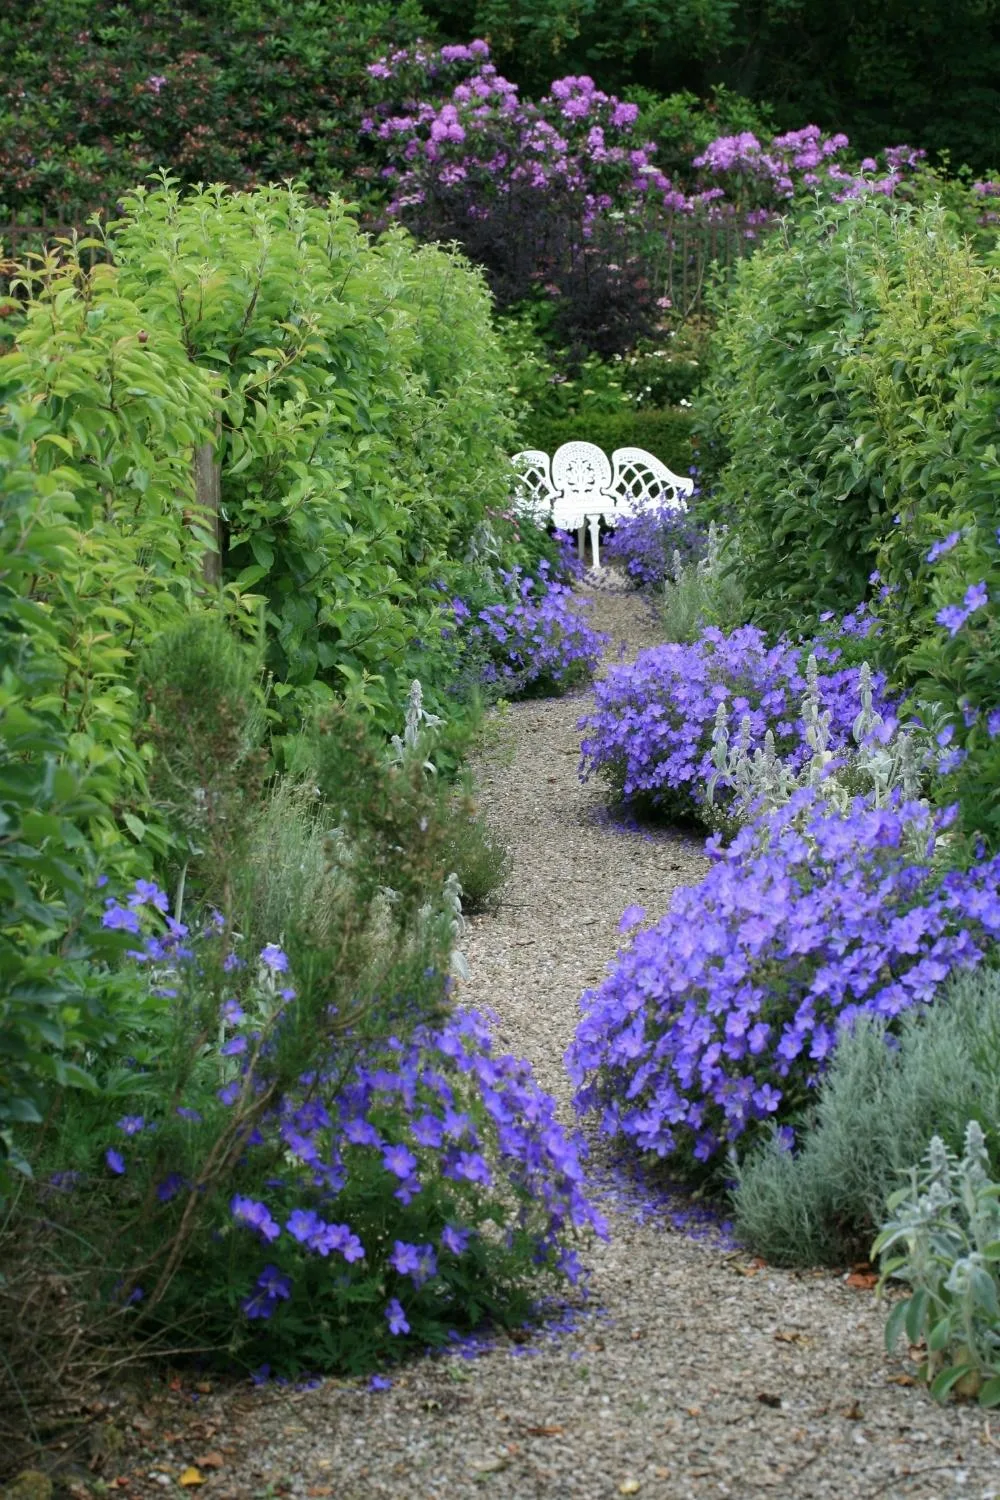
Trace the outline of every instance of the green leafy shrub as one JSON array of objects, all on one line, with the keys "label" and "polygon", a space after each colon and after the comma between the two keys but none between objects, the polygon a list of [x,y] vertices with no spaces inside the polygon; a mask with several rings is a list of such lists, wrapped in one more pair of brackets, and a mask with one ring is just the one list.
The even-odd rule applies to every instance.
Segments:
[{"label": "green leafy shrub", "polygon": [[817,209],[789,222],[738,268],[712,341],[711,368],[699,405],[703,438],[719,444],[728,457],[707,507],[738,514],[746,591],[754,601],[754,619],[779,631],[817,621],[824,609],[839,611],[865,596],[876,547],[893,513],[885,507],[878,478],[858,441],[845,363],[861,347],[877,316],[872,272],[875,260],[884,255],[896,276],[906,269],[902,222],[883,205],[864,202]]},{"label": "green leafy shrub", "polygon": [[16,553],[32,533],[58,537],[33,572],[17,572],[29,613],[24,627],[35,640],[44,635],[44,652],[56,681],[34,706],[57,713],[67,735],[67,760],[88,776],[105,805],[104,817],[93,820],[90,833],[100,854],[120,861],[133,840],[152,852],[163,852],[169,836],[148,820],[147,761],[135,744],[132,727],[137,705],[132,676],[137,646],[182,618],[203,588],[202,565],[208,539],[196,505],[193,451],[214,429],[214,401],[210,379],[190,365],[181,342],[164,330],[152,337],[145,314],[119,289],[114,271],[104,265],[87,274],[71,254],[63,265],[45,268],[16,328],[13,347],[0,357],[0,425],[10,505],[11,547]]},{"label": "green leafy shrub", "polygon": [[981,1127],[974,1119],[968,1123],[961,1160],[935,1135],[926,1154],[926,1168],[913,1168],[910,1183],[890,1198],[891,1215],[875,1242],[872,1253],[882,1256],[882,1283],[894,1278],[909,1283],[913,1294],[896,1304],[886,1324],[885,1342],[890,1353],[903,1331],[910,1344],[925,1343],[926,1354],[921,1370],[935,1399],[944,1400],[951,1394],[977,1397],[986,1408],[1000,1404],[1000,1183],[989,1177],[989,1160]]},{"label": "green leafy shrub", "polygon": [[260,651],[234,634],[218,614],[197,614],[151,641],[142,654],[137,673],[144,711],[137,725],[137,738],[152,751],[149,781],[151,801],[171,831],[174,855],[167,867],[179,878],[191,877],[194,891],[229,916],[232,911],[231,873],[233,861],[243,859],[246,842],[257,816],[268,758],[264,745],[265,715],[262,704]]},{"label": "green leafy shrub", "polygon": [[183,199],[169,187],[129,199],[129,218],[114,228],[114,252],[122,288],[185,343],[189,358],[221,386],[219,549],[223,579],[266,595],[267,663],[275,676],[277,701],[293,689],[352,692],[386,722],[405,682],[412,645],[433,635],[441,598],[433,586],[463,554],[488,512],[508,504],[504,460],[511,443],[503,361],[490,327],[490,304],[481,280],[458,256],[432,246],[419,250],[398,230],[374,245],[361,236],[342,202],[316,207],[294,188],[262,189],[245,196],[212,189]]},{"label": "green leafy shrub", "polygon": [[883,1025],[864,1017],[841,1036],[811,1114],[796,1128],[794,1150],[785,1134],[754,1150],[739,1166],[734,1200],[737,1231],[742,1239],[772,1263],[785,1265],[844,1264],[864,1255],[883,1217],[888,1198],[912,1163],[922,1158],[932,1136],[940,1136],[952,1151],[960,1151],[967,1121],[976,1118],[986,1131],[994,1172],[1000,1165],[1000,977],[994,969],[956,976],[925,1012],[903,1017],[896,1044],[887,1044]]},{"label": "green leafy shrub", "polygon": [[689,402],[701,380],[708,347],[710,328],[692,317],[673,329],[666,329],[655,339],[641,341],[635,351],[622,357],[620,363],[615,366],[625,392],[637,406],[663,408],[676,406],[682,402]]},{"label": "green leafy shrub", "polygon": [[691,464],[691,434],[693,419],[690,411],[682,407],[670,408],[634,407],[606,413],[587,411],[578,416],[555,419],[533,418],[523,429],[527,443],[551,453],[564,442],[582,440],[595,443],[609,454],[618,447],[639,446],[657,457],[675,472],[685,476]]},{"label": "green leafy shrub", "polygon": [[111,1030],[108,1003],[111,985],[100,966],[121,949],[116,936],[104,930],[93,907],[100,865],[94,831],[107,830],[109,798],[114,795],[115,775],[102,777],[100,765],[81,767],[73,742],[73,721],[65,718],[66,671],[59,628],[66,623],[39,598],[39,580],[71,575],[78,536],[69,520],[74,510],[67,472],[32,473],[29,425],[0,435],[0,1202],[12,1188],[12,1172],[31,1170],[15,1133],[42,1120],[58,1089],[90,1085],[84,1050],[108,1039]]},{"label": "green leafy shrub", "polygon": [[738,507],[746,586],[756,617],[772,628],[791,630],[877,591],[878,655],[895,680],[948,721],[942,799],[961,801],[967,826],[996,839],[1000,821],[995,791],[1000,773],[1000,669],[994,598],[1000,591],[1000,557],[995,514],[995,412],[998,297],[996,256],[979,257],[939,206],[893,211],[867,203],[816,213],[775,241],[741,271],[721,325],[702,417],[717,417],[716,435],[730,455],[709,505]]},{"label": "green leafy shrub", "polygon": [[[116,1308],[148,1338],[212,1352],[221,1362],[359,1371],[394,1360],[405,1348],[445,1342],[457,1329],[527,1317],[537,1285],[577,1274],[569,1246],[572,1230],[600,1223],[579,1191],[579,1145],[563,1134],[525,1064],[496,1055],[482,1018],[453,1009],[448,976],[462,919],[446,869],[454,819],[448,790],[429,769],[435,723],[411,693],[405,730],[389,751],[364,716],[338,708],[327,718],[314,752],[310,781],[272,792],[251,832],[231,829],[229,850],[232,915],[196,909],[182,922],[168,914],[168,895],[149,880],[105,904],[104,927],[126,933],[146,979],[95,1071],[101,1091],[78,1103],[67,1099],[55,1127],[40,1147],[38,1196],[21,1199],[19,1232],[50,1257],[54,1241],[102,1315]],[[264,925],[277,915],[282,928],[263,941]]]}]

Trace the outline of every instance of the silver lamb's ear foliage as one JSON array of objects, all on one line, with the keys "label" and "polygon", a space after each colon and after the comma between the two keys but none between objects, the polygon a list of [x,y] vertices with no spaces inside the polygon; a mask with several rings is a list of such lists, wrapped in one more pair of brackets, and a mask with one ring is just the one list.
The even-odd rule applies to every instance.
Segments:
[{"label": "silver lamb's ear foliage", "polygon": [[674,548],[672,555],[672,578],[675,585],[680,585],[683,580],[684,574],[684,563],[679,549]]},{"label": "silver lamb's ear foliage", "polygon": [[871,1254],[882,1258],[882,1283],[891,1278],[907,1283],[911,1297],[896,1304],[886,1325],[886,1345],[890,1352],[903,1331],[911,1344],[923,1342],[927,1354],[920,1373],[931,1385],[931,1394],[942,1401],[957,1386],[965,1396],[978,1394],[983,1405],[996,1404],[1000,1389],[1000,1270],[995,1248],[1000,1241],[1000,1184],[991,1180],[984,1136],[977,1120],[967,1123],[963,1159],[957,1160],[939,1137],[933,1137],[922,1165],[909,1173],[910,1182],[889,1199],[890,1216],[876,1240]]},{"label": "silver lamb's ear foliage", "polygon": [[467,925],[463,913],[461,897],[462,889],[456,873],[451,871],[446,880],[443,892],[444,907],[449,916],[453,943],[451,954],[451,970],[458,979],[467,980],[469,976],[468,965],[464,954],[458,945],[466,930]]},{"label": "silver lamb's ear foliage", "polygon": [[394,764],[403,764],[418,756],[423,756],[423,768],[432,774],[436,774],[436,767],[427,756],[428,740],[433,738],[433,732],[445,722],[442,718],[423,709],[422,685],[418,679],[414,679],[409,690],[405,713],[405,724],[403,736],[393,735],[390,740],[389,757]]},{"label": "silver lamb's ear foliage", "polygon": [[713,802],[715,789],[720,779],[724,778],[728,781],[731,777],[729,747],[728,716],[726,704],[723,700],[717,707],[713,726],[711,760],[715,769],[708,779],[706,790],[709,805]]},{"label": "silver lamb's ear foliage", "polygon": [[483,519],[476,528],[467,544],[465,560],[470,565],[489,568],[493,562],[499,562],[502,558],[502,550],[501,543],[488,520]]},{"label": "silver lamb's ear foliage", "polygon": [[859,693],[861,701],[861,708],[852,725],[852,735],[857,745],[861,747],[874,731],[884,726],[884,719],[873,707],[873,684],[871,667],[867,660],[861,664],[859,671]]}]

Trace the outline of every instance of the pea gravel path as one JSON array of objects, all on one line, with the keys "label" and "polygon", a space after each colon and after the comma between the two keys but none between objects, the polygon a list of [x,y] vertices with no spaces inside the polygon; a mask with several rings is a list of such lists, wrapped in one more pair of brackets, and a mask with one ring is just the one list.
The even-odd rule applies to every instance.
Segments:
[{"label": "pea gravel path", "polygon": [[[762,1266],[712,1233],[693,1239],[677,1201],[660,1200],[602,1158],[594,1151],[612,1238],[584,1253],[592,1273],[587,1297],[552,1328],[521,1343],[503,1339],[474,1359],[469,1352],[419,1361],[397,1374],[392,1389],[375,1395],[356,1383],[325,1382],[314,1389],[208,1392],[187,1413],[170,1441],[148,1439],[139,1467],[141,1492],[174,1489],[182,1468],[210,1449],[203,1494],[222,1496],[331,1496],[338,1500],[569,1497],[592,1500],[629,1493],[660,1500],[706,1497],[872,1500],[1000,1497],[1000,1442],[977,1407],[937,1408],[913,1382],[906,1361],[882,1355],[882,1311],[871,1292],[828,1272],[789,1273]],[[600,978],[616,949],[618,917],[633,902],[662,913],[673,886],[696,878],[704,865],[698,841],[682,834],[651,835],[607,825],[599,786],[578,784],[578,721],[587,697],[517,705],[499,718],[478,774],[485,807],[515,845],[516,869],[498,914],[472,921],[465,945],[471,972],[462,998],[498,1011],[503,1046],[527,1055],[571,1119],[562,1056],[574,1030],[581,991]],[[604,590],[593,594],[595,622],[633,650],[655,638],[637,600]]]}]

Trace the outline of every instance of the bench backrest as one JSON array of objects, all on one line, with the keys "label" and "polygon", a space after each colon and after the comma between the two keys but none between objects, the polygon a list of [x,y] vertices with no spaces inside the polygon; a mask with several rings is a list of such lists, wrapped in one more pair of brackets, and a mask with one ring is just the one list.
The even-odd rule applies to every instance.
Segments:
[{"label": "bench backrest", "polygon": [[521,510],[541,521],[550,519],[560,528],[577,529],[592,517],[603,516],[610,524],[658,503],[683,510],[694,489],[693,479],[676,475],[653,455],[635,446],[615,450],[610,460],[601,448],[586,442],[572,442],[562,445],[551,458],[541,450],[523,450],[510,460],[518,476],[515,502]]}]

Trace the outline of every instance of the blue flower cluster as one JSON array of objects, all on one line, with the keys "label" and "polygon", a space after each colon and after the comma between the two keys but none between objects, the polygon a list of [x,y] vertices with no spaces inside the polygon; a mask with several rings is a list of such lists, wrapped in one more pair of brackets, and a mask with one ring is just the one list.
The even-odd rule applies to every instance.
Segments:
[{"label": "blue flower cluster", "polygon": [[943,867],[942,833],[955,813],[934,815],[920,803],[875,811],[859,799],[845,817],[807,788],[777,812],[742,830],[724,854],[709,841],[717,861],[699,885],[678,890],[665,917],[621,952],[608,980],[582,998],[584,1017],[566,1057],[580,1111],[598,1111],[605,1134],[625,1137],[644,1152],[708,1162],[761,1123],[794,1116],[808,1098],[842,1028],[863,1011],[891,1020],[909,1007],[930,1001],[951,971],[976,965],[1000,935],[1000,856],[967,872]]},{"label": "blue flower cluster", "polygon": [[[797,769],[811,757],[799,706],[806,689],[807,647],[781,643],[770,648],[761,630],[747,625],[727,635],[713,626],[691,644],[670,643],[641,652],[633,664],[614,667],[596,687],[596,712],[583,719],[581,776],[600,770],[624,799],[641,799],[675,815],[698,815],[712,770],[712,737],[719,705],[726,704],[729,735],[735,740],[745,715],[750,718],[751,750],[761,747],[768,729],[774,733],[776,752]],[[834,753],[851,745],[852,727],[861,707],[858,666],[836,669],[837,648],[816,646],[813,651],[827,669],[818,675],[820,709],[830,714],[829,748]],[[874,707],[888,719],[882,675],[873,675]],[[720,782],[719,802],[725,800],[725,784]]]},{"label": "blue flower cluster", "polygon": [[543,560],[539,565],[537,579],[523,574],[519,568],[499,574],[509,597],[472,614],[462,600],[453,601],[456,619],[462,626],[465,643],[482,656],[481,676],[485,685],[511,693],[534,687],[563,688],[593,676],[607,638],[590,628],[582,615],[587,605],[574,596],[571,586],[551,580],[549,565]]},{"label": "blue flower cluster", "polygon": [[[117,1120],[120,1142],[106,1151],[105,1164],[125,1195],[148,1178],[150,1195],[163,1205],[201,1199],[200,1175],[218,1137],[233,1129],[241,1147],[218,1203],[214,1237],[224,1245],[234,1233],[245,1238],[242,1311],[255,1328],[282,1313],[293,1320],[309,1315],[322,1263],[337,1267],[324,1292],[346,1306],[354,1297],[380,1304],[389,1339],[408,1333],[415,1305],[440,1325],[454,1292],[460,1297],[483,1274],[493,1240],[481,1232],[485,1223],[502,1221],[529,1243],[536,1264],[572,1281],[578,1265],[567,1240],[577,1231],[607,1231],[584,1189],[584,1142],[557,1123],[555,1101],[537,1085],[528,1062],[495,1053],[487,1018],[456,1008],[440,1023],[423,1023],[394,1035],[341,1034],[333,1055],[324,1051],[292,1088],[275,1089],[273,1061],[283,1027],[296,1027],[298,998],[287,953],[272,942],[250,963],[229,952],[220,964],[226,988],[203,1062],[208,1071],[181,1103],[176,1098]],[[167,922],[162,894],[149,884],[123,904],[109,902],[105,921],[114,926],[134,914],[143,945],[133,953],[167,1000],[201,978],[202,942],[227,944],[227,934],[212,920],[180,951],[148,926]],[[170,990],[159,985],[165,965],[176,981]]]},{"label": "blue flower cluster", "polygon": [[691,511],[659,505],[646,507],[635,515],[620,520],[604,545],[605,557],[623,565],[627,577],[634,586],[641,589],[660,589],[672,574],[674,551],[679,552],[682,564],[694,562],[704,555],[706,534]]}]

